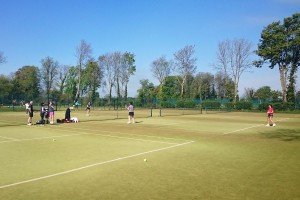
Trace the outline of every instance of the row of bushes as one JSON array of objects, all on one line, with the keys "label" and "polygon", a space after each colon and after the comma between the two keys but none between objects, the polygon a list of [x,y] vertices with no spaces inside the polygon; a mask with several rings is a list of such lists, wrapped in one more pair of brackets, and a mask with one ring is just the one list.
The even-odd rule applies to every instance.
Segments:
[{"label": "row of bushes", "polygon": [[217,109],[238,110],[250,110],[257,109],[261,111],[265,111],[268,107],[269,104],[271,104],[275,107],[273,108],[278,111],[295,110],[295,105],[292,103],[284,103],[280,102],[270,103],[264,103],[260,104],[256,109],[251,102],[245,101],[239,101],[235,103],[231,102],[226,103],[222,104],[218,101],[203,101],[203,102],[199,104],[194,101],[190,100],[187,101],[179,101],[175,102],[165,101],[160,102],[160,107],[165,108],[198,108],[200,107],[204,109]]}]

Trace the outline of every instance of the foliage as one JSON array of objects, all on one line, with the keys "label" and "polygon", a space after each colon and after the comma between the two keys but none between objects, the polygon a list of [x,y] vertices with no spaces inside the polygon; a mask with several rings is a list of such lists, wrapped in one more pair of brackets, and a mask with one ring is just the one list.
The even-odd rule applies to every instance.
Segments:
[{"label": "foliage", "polygon": [[237,110],[251,110],[252,108],[252,103],[247,101],[237,101],[235,104],[236,111]]},{"label": "foliage", "polygon": [[201,104],[202,108],[209,109],[219,109],[221,107],[221,103],[218,101],[203,101]]},{"label": "foliage", "polygon": [[12,93],[12,98],[15,99],[30,101],[31,100],[38,100],[40,97],[40,75],[39,70],[37,67],[33,66],[25,66],[17,70],[14,75],[12,81],[13,86]]},{"label": "foliage", "polygon": [[259,90],[258,88],[254,95],[256,97],[261,100],[265,100],[263,101],[271,99],[272,95],[272,92],[270,86],[262,86],[264,87],[260,87]]},{"label": "foliage", "polygon": [[173,76],[169,76],[168,78],[167,76],[161,88],[160,94],[159,95],[159,99],[163,101],[166,101],[168,99],[178,99],[180,96],[180,86],[177,81],[177,77]]},{"label": "foliage", "polygon": [[12,88],[13,86],[10,78],[6,76],[2,75],[0,75],[0,104],[5,104],[12,103],[8,100],[10,99],[11,101],[10,97],[9,97],[12,92]]},{"label": "foliage", "polygon": [[155,94],[155,88],[153,83],[151,83],[148,79],[144,79],[140,81],[141,87],[138,91],[138,96],[139,102],[141,102],[143,104],[152,104],[154,99],[156,95]]},{"label": "foliage", "polygon": [[178,100],[176,103],[176,107],[179,108],[195,108],[197,107],[197,103],[195,101],[191,100]]},{"label": "foliage", "polygon": [[[262,67],[264,63],[269,63],[269,68],[273,69],[275,66],[279,66],[281,84],[283,97],[283,101],[287,103],[287,75],[289,71],[290,71],[290,86],[291,90],[294,84],[293,80],[300,61],[300,13],[296,13],[291,17],[285,18],[282,24],[280,21],[274,22],[269,25],[262,31],[261,36],[260,42],[258,46],[257,55],[261,57],[261,59],[253,63],[257,67]],[[289,70],[292,68],[293,70]]]}]

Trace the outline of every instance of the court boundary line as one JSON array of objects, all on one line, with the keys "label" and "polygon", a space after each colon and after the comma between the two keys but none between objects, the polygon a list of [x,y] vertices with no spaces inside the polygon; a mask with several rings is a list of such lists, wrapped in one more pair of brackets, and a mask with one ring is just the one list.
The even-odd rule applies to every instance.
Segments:
[{"label": "court boundary line", "polygon": [[[223,133],[223,135],[225,135],[238,132],[249,129],[265,125],[266,124],[259,124],[257,125],[256,125],[240,129],[236,130]],[[282,118],[284,119],[280,119],[275,122],[278,122],[285,121],[291,118]]]},{"label": "court boundary line", "polygon": [[[114,131],[102,130],[102,132],[113,133],[115,133],[123,135],[129,135],[140,136],[154,138],[162,139],[171,140],[186,141],[192,141],[190,140],[182,139],[178,138],[164,137],[154,136],[141,134],[129,133],[123,133],[118,131]],[[90,131],[95,131],[95,130],[87,128],[72,127],[73,130],[77,130]]]},{"label": "court boundary line", "polygon": [[188,142],[182,143],[170,146],[152,150],[135,154],[121,157],[106,161],[96,163],[73,169],[61,172],[56,173],[49,175],[36,178],[30,179],[24,181],[20,181],[18,182],[0,186],[0,189],[6,188],[23,184],[33,182],[50,178],[62,175],[67,174],[78,171],[93,167],[102,165],[119,161],[124,160],[130,158],[137,157],[139,156],[148,154],[165,150],[181,146],[189,144],[194,142],[195,141],[190,141]]},{"label": "court boundary line", "polygon": [[[90,135],[106,137],[116,138],[121,139],[125,139],[138,141],[149,142],[153,142],[164,144],[178,144],[178,143],[153,140],[142,139],[129,137],[118,136],[102,134],[100,133],[90,133],[86,132],[87,130],[81,133],[80,134],[78,130],[66,130],[62,129],[59,131],[66,132],[70,132],[75,134],[53,136],[36,138],[20,139],[13,139],[6,141],[4,141],[0,142],[0,144],[3,143],[20,142],[25,141],[29,141],[46,139],[50,139],[64,137],[73,136],[86,135]],[[49,129],[51,128],[49,127],[43,127]],[[108,133],[110,132],[108,131],[104,131]],[[192,141],[190,140],[185,140],[188,141]],[[116,132],[112,132],[110,133],[114,133]],[[102,132],[104,132],[103,130]]]}]

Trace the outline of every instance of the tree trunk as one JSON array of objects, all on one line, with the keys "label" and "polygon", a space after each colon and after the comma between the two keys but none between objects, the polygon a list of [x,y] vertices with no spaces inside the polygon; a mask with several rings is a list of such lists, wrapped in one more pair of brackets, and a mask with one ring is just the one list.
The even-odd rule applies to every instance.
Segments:
[{"label": "tree trunk", "polygon": [[127,89],[128,91],[127,82],[125,85],[124,98],[124,99],[126,103],[127,99],[128,92]]},{"label": "tree trunk", "polygon": [[234,85],[234,97],[233,102],[236,103],[237,99],[238,85],[236,82]]},{"label": "tree trunk", "polygon": [[283,102],[287,102],[287,94],[286,96],[287,92],[287,66],[285,65],[280,65],[279,67],[280,75],[280,79],[282,91],[283,98]]}]

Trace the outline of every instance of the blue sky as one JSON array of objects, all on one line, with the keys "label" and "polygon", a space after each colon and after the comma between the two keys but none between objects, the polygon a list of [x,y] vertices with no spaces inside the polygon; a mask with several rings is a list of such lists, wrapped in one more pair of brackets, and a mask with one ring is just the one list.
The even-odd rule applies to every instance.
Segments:
[{"label": "blue sky", "polygon": [[[173,59],[173,53],[187,45],[195,45],[196,49],[198,72],[215,72],[211,65],[216,59],[217,46],[219,42],[228,39],[243,38],[253,43],[253,51],[257,47],[262,29],[272,22],[280,20],[300,11],[300,0],[212,0],[208,1],[194,0],[93,0],[86,1],[82,0],[54,0],[50,1],[38,0],[19,1],[15,0],[0,0],[0,49],[7,58],[7,63],[0,65],[0,74],[10,74],[25,65],[31,65],[40,66],[40,60],[49,55],[63,65],[76,65],[75,49],[83,38],[92,45],[94,59],[105,53],[116,51],[129,51],[136,55],[137,72],[131,79],[129,85],[129,96],[136,96],[136,90],[140,87],[139,80],[147,78],[154,83],[158,82],[151,76],[150,65],[153,60],[164,54],[168,59]],[[278,69],[271,70],[267,68],[258,69],[254,68],[251,73],[245,73],[241,78],[239,90],[242,95],[245,87],[252,87],[256,89],[267,84],[274,89],[280,89]],[[300,73],[298,72],[297,89],[300,89]]]}]

